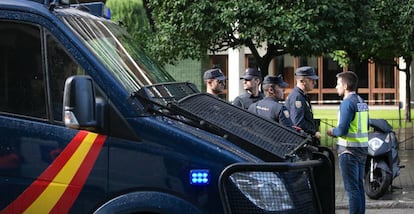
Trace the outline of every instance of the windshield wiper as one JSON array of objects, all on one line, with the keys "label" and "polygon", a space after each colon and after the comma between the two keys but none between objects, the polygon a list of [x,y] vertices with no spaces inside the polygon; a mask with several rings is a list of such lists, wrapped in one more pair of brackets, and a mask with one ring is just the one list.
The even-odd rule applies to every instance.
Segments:
[{"label": "windshield wiper", "polygon": [[176,102],[185,97],[196,93],[200,93],[196,86],[192,83],[186,82],[169,82],[167,83],[163,83],[145,86],[140,89],[136,94],[140,96],[140,97],[144,97],[153,102],[157,103],[162,106],[168,107],[169,103]]}]

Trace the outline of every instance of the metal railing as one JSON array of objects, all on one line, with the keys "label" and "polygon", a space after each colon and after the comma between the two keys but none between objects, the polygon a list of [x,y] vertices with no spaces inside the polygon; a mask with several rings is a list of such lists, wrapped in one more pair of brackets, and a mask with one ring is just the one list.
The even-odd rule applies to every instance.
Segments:
[{"label": "metal railing", "polygon": [[[388,123],[392,126],[399,142],[400,142],[399,148],[407,150],[414,150],[414,126],[413,122],[406,122],[400,119],[386,119]],[[336,143],[336,138],[333,138],[326,135],[326,130],[331,127],[335,127],[337,123],[337,119],[332,119],[320,118],[319,121],[319,130],[321,131],[322,137],[321,141],[321,145],[325,146],[334,150]]]}]

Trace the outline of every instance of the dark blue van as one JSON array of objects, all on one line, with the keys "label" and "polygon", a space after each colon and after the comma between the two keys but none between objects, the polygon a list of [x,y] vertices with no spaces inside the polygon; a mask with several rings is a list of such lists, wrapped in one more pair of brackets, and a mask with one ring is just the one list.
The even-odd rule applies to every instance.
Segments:
[{"label": "dark blue van", "polygon": [[[332,153],[326,147],[312,147],[310,137],[231,105],[224,101],[200,92],[192,83],[177,82],[136,46],[125,31],[103,16],[94,16],[90,6],[65,4],[61,1],[37,0],[1,0],[0,6],[0,213],[289,213],[334,213],[334,177]],[[101,11],[106,12],[104,5],[100,5]]]}]

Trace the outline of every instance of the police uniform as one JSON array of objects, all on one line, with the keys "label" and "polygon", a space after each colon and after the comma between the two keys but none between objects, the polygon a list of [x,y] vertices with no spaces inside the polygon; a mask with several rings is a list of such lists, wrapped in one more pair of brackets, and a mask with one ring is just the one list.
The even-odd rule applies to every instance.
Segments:
[{"label": "police uniform", "polygon": [[341,103],[339,108],[338,125],[337,127],[332,129],[332,136],[337,136],[338,138],[337,146],[338,158],[338,163],[344,185],[345,191],[349,197],[350,209],[350,213],[363,213],[365,209],[364,172],[368,150],[368,105],[355,92],[351,92]]},{"label": "police uniform", "polygon": [[[313,136],[318,131],[317,126],[314,120],[310,98],[306,95],[304,91],[297,86],[295,86],[288,96],[285,104],[290,114],[293,125],[300,127],[303,131]],[[303,76],[315,80],[319,79],[315,72],[313,68],[309,66],[304,66],[298,68],[295,72],[295,76]]]},{"label": "police uniform", "polygon": [[259,92],[258,96],[253,96],[253,95],[248,93],[244,94],[243,94],[239,96],[234,99],[232,104],[236,106],[238,106],[242,108],[247,110],[251,104],[255,103],[260,100],[263,99],[263,93]]},{"label": "police uniform", "polygon": [[[272,120],[281,124],[288,127],[292,127],[293,126],[292,122],[289,117],[289,113],[286,107],[278,102],[278,99],[281,99],[280,95],[276,96],[276,94],[268,94],[265,98],[257,102],[250,105],[248,109],[249,111],[254,113],[262,117]],[[281,88],[286,88],[288,85],[283,79],[281,75],[275,76],[268,75],[264,78],[263,83],[265,90],[269,90],[270,87],[274,87],[274,85],[278,85]],[[272,89],[275,90],[275,88]]]},{"label": "police uniform", "polygon": [[292,121],[293,125],[300,127],[303,131],[309,134],[314,135],[318,131],[314,119],[313,115],[312,108],[309,97],[305,94],[303,90],[296,86],[289,94],[285,103],[286,107],[290,113],[290,117]]},{"label": "police uniform", "polygon": [[[240,107],[246,110],[248,109],[250,105],[262,99],[263,99],[264,95],[259,90],[259,94],[256,96],[253,95],[249,93],[246,93],[238,96],[233,100],[232,104],[236,106]],[[245,71],[245,75],[241,76],[240,79],[241,80],[253,80],[251,79],[256,78],[260,79],[261,77],[260,71],[258,69],[254,68],[247,68]]]},{"label": "police uniform", "polygon": [[368,105],[364,102],[360,96],[353,92],[345,99],[342,102],[339,109],[338,127],[333,129],[332,132],[333,135],[338,137],[337,146],[338,154],[340,154],[347,150],[354,154],[365,155],[367,151],[368,143]]},{"label": "police uniform", "polygon": [[249,111],[258,115],[265,118],[272,120],[281,124],[288,127],[292,127],[293,125],[291,120],[289,117],[289,113],[286,107],[276,101],[273,97],[267,97],[257,102],[252,104],[248,109]]}]

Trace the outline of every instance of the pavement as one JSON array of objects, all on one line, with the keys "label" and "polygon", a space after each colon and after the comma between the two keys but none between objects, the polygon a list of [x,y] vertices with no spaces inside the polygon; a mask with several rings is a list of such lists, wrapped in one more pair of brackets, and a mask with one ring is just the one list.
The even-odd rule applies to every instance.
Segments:
[{"label": "pavement", "polygon": [[[403,213],[414,213],[414,150],[405,149],[404,143],[402,143],[399,150],[400,164],[406,166],[400,170],[400,175],[394,179],[392,186],[393,186],[392,190],[388,192],[382,197],[376,200],[370,198],[366,196],[366,214],[376,214],[385,213],[390,214]],[[343,187],[343,182],[339,172],[337,159],[335,162],[335,194],[336,214],[341,214],[348,213],[348,199]]]}]

